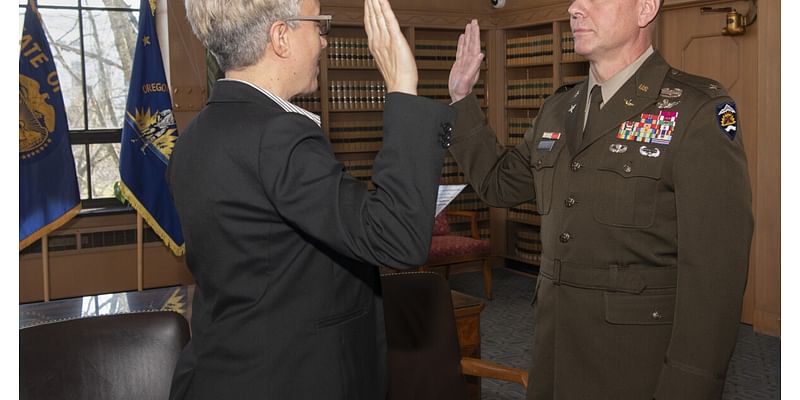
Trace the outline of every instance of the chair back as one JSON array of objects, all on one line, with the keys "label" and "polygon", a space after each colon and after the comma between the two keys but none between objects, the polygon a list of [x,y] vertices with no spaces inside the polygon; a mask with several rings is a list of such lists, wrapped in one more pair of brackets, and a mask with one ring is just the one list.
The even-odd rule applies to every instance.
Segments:
[{"label": "chair back", "polygon": [[188,323],[180,314],[166,311],[110,315],[55,322],[26,328],[19,330],[20,399],[78,399],[85,400],[104,399],[168,399],[173,371],[181,351],[188,341],[190,334]]},{"label": "chair back", "polygon": [[465,381],[460,368],[461,358],[451,294],[448,284],[439,274],[428,272],[406,272],[382,275],[381,280],[384,298],[384,308],[388,350],[388,359],[390,374],[388,400],[428,400],[465,399],[467,395]]},{"label": "chair back", "polygon": [[435,218],[432,233],[433,236],[437,236],[448,235],[451,231],[449,223],[447,216],[445,212],[440,212]]}]

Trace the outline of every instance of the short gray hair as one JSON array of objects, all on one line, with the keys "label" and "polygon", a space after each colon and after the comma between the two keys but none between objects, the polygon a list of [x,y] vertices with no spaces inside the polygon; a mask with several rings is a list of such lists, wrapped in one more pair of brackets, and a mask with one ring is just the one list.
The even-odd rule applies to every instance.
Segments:
[{"label": "short gray hair", "polygon": [[[185,5],[187,17],[194,33],[207,49],[213,54],[222,70],[238,69],[253,65],[259,61],[269,41],[269,28],[277,21],[296,17],[300,10],[300,0],[185,0]],[[292,22],[289,26],[297,25]]]}]

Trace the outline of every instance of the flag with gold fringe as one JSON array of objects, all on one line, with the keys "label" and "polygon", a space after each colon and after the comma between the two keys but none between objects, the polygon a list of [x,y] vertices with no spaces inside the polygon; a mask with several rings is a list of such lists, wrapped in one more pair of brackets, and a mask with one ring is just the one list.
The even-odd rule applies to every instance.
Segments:
[{"label": "flag with gold fringe", "polygon": [[57,229],[77,214],[81,209],[79,192],[73,155],[70,142],[68,123],[56,68],[39,14],[32,0],[27,5],[20,47],[19,70],[19,229],[20,251],[42,237]]},{"label": "flag with gold fringe", "polygon": [[176,256],[184,253],[184,240],[179,221],[166,180],[166,171],[177,136],[177,129],[171,107],[171,98],[165,75],[155,24],[156,7],[155,0],[141,0],[137,41],[126,108],[125,122],[122,131],[120,161],[121,191],[123,195],[171,250]]}]

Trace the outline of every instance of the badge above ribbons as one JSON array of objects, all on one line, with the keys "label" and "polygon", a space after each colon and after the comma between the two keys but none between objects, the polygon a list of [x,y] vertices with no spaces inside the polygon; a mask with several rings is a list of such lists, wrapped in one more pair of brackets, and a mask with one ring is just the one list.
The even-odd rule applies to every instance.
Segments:
[{"label": "badge above ribbons", "polygon": [[180,224],[166,181],[165,172],[177,137],[177,129],[171,107],[171,97],[164,70],[155,24],[156,0],[141,0],[139,30],[122,134],[120,160],[121,193],[143,217],[175,255],[182,255],[184,251],[184,241]]}]

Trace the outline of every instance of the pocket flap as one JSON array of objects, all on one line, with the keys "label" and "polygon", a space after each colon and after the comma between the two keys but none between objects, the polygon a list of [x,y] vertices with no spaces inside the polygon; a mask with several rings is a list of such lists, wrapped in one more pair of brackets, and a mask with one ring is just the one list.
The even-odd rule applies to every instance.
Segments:
[{"label": "pocket flap", "polygon": [[666,324],[671,324],[674,318],[675,298],[675,294],[645,295],[636,295],[620,293],[605,293],[605,318],[608,323],[617,324],[657,325]]}]

